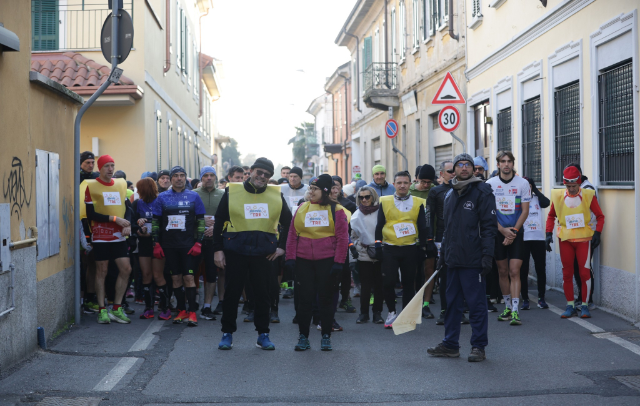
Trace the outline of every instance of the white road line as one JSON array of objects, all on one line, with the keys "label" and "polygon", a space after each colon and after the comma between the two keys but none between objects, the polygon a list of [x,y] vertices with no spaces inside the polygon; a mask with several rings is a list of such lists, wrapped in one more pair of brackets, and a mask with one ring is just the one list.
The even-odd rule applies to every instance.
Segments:
[{"label": "white road line", "polygon": [[95,391],[108,391],[112,390],[119,381],[120,381],[136,362],[139,358],[131,357],[125,357],[120,360],[111,370],[93,389]]},{"label": "white road line", "polygon": [[154,334],[158,332],[162,326],[164,322],[159,320],[153,320],[143,334],[139,338],[131,347],[128,352],[142,351],[146,350],[149,345],[154,338]]},{"label": "white road line", "polygon": [[[568,319],[566,319],[578,324],[593,333],[604,333],[605,331],[601,328],[585,320],[578,317],[573,317]],[[553,305],[549,304],[549,309],[556,314],[561,315],[565,311]]]}]

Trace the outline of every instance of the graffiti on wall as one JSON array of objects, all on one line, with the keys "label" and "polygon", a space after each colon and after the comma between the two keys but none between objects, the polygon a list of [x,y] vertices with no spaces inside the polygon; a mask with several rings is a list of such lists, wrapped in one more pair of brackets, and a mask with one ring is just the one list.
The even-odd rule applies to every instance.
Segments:
[{"label": "graffiti on wall", "polygon": [[33,180],[33,176],[32,174],[30,185],[28,186],[29,194],[27,198],[27,186],[22,161],[17,157],[13,157],[9,175],[3,178],[3,195],[5,199],[8,199],[11,206],[11,213],[17,215],[19,220],[22,215],[22,210],[25,205],[29,208],[31,201]]}]

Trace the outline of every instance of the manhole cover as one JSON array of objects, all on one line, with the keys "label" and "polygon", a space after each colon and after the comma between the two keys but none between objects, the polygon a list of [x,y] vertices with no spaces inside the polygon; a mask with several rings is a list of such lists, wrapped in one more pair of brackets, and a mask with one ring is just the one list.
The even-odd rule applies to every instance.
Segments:
[{"label": "manhole cover", "polygon": [[56,397],[46,397],[36,405],[41,406],[98,406],[102,398],[78,397],[74,398]]},{"label": "manhole cover", "polygon": [[635,375],[637,376],[614,376],[613,378],[617,380],[621,383],[629,387],[630,388],[640,391],[640,375]]}]

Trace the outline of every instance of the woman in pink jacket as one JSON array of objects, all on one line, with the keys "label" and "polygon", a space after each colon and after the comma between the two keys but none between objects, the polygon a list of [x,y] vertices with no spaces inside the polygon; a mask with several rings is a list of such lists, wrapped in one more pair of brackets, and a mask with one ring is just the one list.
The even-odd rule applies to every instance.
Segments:
[{"label": "woman in pink jacket", "polygon": [[297,311],[297,318],[300,334],[298,343],[295,347],[296,352],[310,349],[309,334],[312,315],[312,299],[317,293],[322,330],[321,351],[332,351],[330,338],[334,313],[333,296],[336,279],[342,270],[347,256],[348,242],[348,220],[342,206],[330,201],[330,193],[333,182],[331,176],[323,174],[311,183],[309,188],[310,200],[299,207],[293,217],[287,241],[285,266],[295,270],[296,286],[296,295],[299,299]]}]

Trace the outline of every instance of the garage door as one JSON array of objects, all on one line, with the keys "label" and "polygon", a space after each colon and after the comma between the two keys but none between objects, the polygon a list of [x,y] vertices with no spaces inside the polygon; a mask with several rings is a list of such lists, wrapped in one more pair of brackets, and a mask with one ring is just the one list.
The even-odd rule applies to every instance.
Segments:
[{"label": "garage door", "polygon": [[441,146],[434,148],[435,152],[435,163],[433,166],[438,170],[441,163],[446,160],[453,160],[453,153],[452,144],[448,144]]}]

